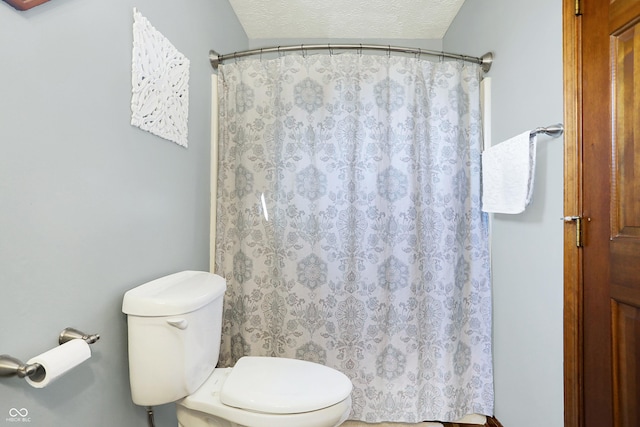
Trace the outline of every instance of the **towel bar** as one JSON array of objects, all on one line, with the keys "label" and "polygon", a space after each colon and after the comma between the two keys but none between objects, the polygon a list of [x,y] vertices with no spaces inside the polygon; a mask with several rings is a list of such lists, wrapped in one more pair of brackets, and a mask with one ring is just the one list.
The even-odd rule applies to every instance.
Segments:
[{"label": "towel bar", "polygon": [[543,127],[538,127],[531,131],[530,135],[533,136],[538,135],[543,133],[554,138],[561,136],[563,134],[564,128],[562,124],[556,124],[551,126]]}]

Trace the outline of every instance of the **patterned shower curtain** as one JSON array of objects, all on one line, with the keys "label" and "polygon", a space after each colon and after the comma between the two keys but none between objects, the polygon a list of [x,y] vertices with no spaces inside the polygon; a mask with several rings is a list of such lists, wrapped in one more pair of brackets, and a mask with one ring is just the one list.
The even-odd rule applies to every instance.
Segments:
[{"label": "patterned shower curtain", "polygon": [[373,422],[453,421],[469,413],[493,414],[491,326],[491,300],[487,218],[480,208],[481,118],[479,104],[479,66],[457,62],[432,62],[416,58],[354,54],[326,55],[285,55],[273,60],[243,60],[219,66],[220,111],[217,210],[216,272],[228,279],[220,366],[231,366],[243,355],[299,358],[328,365],[348,375],[354,384],[352,419]]}]

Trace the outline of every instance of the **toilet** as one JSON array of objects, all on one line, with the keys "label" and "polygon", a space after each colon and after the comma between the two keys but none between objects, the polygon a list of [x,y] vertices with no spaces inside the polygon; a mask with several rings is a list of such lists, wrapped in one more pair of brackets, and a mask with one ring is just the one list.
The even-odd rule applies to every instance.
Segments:
[{"label": "toilet", "polygon": [[320,364],[294,359],[270,357],[241,357],[233,368],[216,368],[220,348],[223,302],[227,282],[222,277],[207,272],[183,271],[148,282],[126,292],[123,299],[122,311],[127,315],[129,368],[130,384],[133,403],[142,406],[152,406],[175,402],[179,427],[334,427],[344,423],[350,412],[352,383],[345,375],[336,370]]}]

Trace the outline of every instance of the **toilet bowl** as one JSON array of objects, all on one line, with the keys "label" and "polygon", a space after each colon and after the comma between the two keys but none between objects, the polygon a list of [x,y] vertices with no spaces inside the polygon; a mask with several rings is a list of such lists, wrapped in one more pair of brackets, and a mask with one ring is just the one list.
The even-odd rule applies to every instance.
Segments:
[{"label": "toilet bowl", "polygon": [[327,366],[300,360],[270,357],[241,357],[233,368],[215,368],[219,354],[221,338],[223,298],[227,283],[222,277],[206,272],[184,271],[143,284],[125,293],[121,310],[127,314],[128,332],[129,374],[133,403],[143,406],[151,406],[175,402],[179,424],[184,427],[336,427],[346,420],[350,412],[352,383],[344,374]]},{"label": "toilet bowl", "polygon": [[183,427],[335,427],[343,423],[348,417],[351,407],[351,382],[336,371],[321,365],[290,359],[278,358],[242,357],[233,368],[218,368],[196,392],[176,402],[178,422]]}]

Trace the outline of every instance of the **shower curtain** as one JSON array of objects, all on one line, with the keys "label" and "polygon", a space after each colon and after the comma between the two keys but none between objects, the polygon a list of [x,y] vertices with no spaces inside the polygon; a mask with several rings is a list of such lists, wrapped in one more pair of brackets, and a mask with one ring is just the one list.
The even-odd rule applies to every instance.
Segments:
[{"label": "shower curtain", "polygon": [[217,213],[216,272],[227,279],[220,366],[231,366],[243,355],[287,357],[309,360],[336,368],[350,377],[354,386],[351,419],[369,422],[418,422],[428,420],[452,421],[470,413],[493,414],[490,281],[487,216],[480,210],[480,165],[481,125],[479,92],[480,66],[458,62],[432,62],[412,57],[357,55],[288,55],[269,60],[243,60],[219,66],[220,111]]}]

